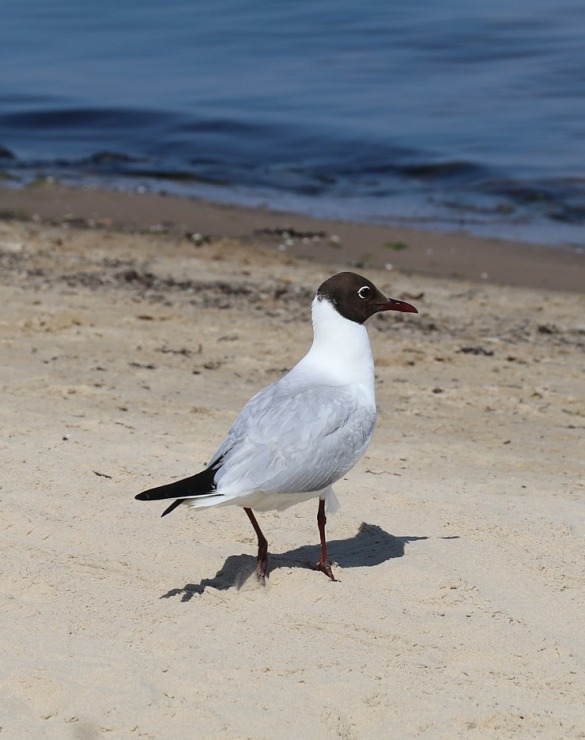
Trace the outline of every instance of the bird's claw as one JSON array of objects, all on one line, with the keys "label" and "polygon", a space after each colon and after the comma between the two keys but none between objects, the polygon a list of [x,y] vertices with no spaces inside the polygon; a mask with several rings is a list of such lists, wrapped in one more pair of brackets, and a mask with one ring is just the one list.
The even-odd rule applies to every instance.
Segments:
[{"label": "bird's claw", "polygon": [[263,560],[259,559],[257,563],[256,573],[258,581],[264,586],[266,585],[267,571],[267,559]]},{"label": "bird's claw", "polygon": [[330,561],[323,561],[319,560],[315,565],[315,569],[323,573],[331,579],[331,581],[337,582],[337,580],[332,572],[331,565]]}]

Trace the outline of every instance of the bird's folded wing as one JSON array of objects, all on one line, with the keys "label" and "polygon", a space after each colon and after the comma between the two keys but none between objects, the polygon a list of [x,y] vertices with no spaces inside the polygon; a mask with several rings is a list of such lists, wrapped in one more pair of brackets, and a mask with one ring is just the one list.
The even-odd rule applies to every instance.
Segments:
[{"label": "bird's folded wing", "polygon": [[376,418],[375,406],[364,402],[353,392],[343,387],[327,386],[310,386],[292,390],[277,383],[264,389],[247,403],[212,460],[223,456],[222,463],[214,478],[219,492],[234,494],[253,491],[286,492],[306,492],[322,490],[340,478],[359,460],[366,448],[374,429]]}]

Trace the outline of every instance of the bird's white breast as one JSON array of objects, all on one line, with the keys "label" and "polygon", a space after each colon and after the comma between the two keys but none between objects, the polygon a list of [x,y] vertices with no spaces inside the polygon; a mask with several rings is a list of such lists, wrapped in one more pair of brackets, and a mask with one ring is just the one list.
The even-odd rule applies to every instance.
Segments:
[{"label": "bird's white breast", "polygon": [[329,385],[351,386],[355,388],[355,392],[363,398],[364,403],[375,405],[374,365],[368,334],[365,326],[342,317],[328,300],[316,297],[313,302],[312,309],[314,336],[313,343],[308,353],[293,369],[289,374],[291,380],[299,381],[303,378]]}]

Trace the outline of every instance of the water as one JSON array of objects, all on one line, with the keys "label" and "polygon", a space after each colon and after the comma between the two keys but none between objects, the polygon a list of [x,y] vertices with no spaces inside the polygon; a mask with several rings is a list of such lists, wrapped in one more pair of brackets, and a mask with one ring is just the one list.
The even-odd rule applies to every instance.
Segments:
[{"label": "water", "polygon": [[442,0],[369,0],[298,0],[294,3],[224,0],[213,4],[196,0],[102,0],[99,4],[74,0],[2,0],[0,7],[0,137],[0,168],[6,185],[21,185],[48,174],[69,183],[96,183],[106,187],[152,190],[348,219],[471,232],[550,244],[585,245],[585,4],[580,0]]}]

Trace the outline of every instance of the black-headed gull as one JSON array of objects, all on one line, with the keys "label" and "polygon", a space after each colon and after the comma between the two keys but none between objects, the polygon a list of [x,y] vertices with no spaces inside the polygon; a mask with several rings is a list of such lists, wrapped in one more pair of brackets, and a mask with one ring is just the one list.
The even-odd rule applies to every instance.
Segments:
[{"label": "black-headed gull", "polygon": [[340,508],[331,486],[349,471],[363,455],[372,437],[376,421],[374,365],[365,321],[376,313],[390,310],[417,313],[416,307],[402,301],[387,298],[367,279],[352,272],[342,272],[328,279],[319,287],[312,303],[313,341],[311,348],[298,364],[278,381],[258,392],[244,407],[205,470],[191,477],[143,492],[135,497],[139,500],[177,499],[161,514],[166,515],[182,503],[197,509],[231,504],[243,507],[253,526],[258,539],[257,576],[263,583],[267,573],[267,544],[253,511],[281,510],[314,497],[320,498],[317,518],[322,551],[315,567],[334,580],[325,537],[326,513]]}]

